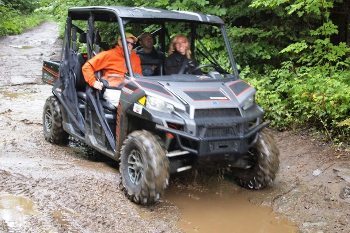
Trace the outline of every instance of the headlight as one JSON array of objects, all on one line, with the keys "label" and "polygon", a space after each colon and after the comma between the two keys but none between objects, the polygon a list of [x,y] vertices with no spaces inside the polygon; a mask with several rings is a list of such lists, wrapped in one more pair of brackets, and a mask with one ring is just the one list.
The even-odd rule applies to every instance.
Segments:
[{"label": "headlight", "polygon": [[255,96],[253,95],[247,98],[247,99],[243,101],[242,108],[244,110],[246,110],[250,108],[255,102]]},{"label": "headlight", "polygon": [[174,111],[174,107],[173,105],[166,102],[162,100],[155,97],[149,96],[147,96],[146,104],[146,108],[147,108],[159,111],[166,112],[170,112]]}]

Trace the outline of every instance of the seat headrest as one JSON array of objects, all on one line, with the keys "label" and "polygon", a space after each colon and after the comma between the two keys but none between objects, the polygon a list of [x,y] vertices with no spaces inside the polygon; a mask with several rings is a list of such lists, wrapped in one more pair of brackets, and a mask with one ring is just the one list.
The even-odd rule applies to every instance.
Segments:
[{"label": "seat headrest", "polygon": [[86,38],[86,32],[83,32],[79,34],[79,42],[82,43],[86,43],[87,39]]}]

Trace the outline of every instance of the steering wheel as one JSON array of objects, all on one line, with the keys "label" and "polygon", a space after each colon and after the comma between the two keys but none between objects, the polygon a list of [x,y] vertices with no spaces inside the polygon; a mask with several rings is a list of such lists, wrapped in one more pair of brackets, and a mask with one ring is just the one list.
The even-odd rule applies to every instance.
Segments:
[{"label": "steering wheel", "polygon": [[211,67],[215,69],[217,71],[218,71],[217,68],[217,66],[213,64],[209,63],[210,64],[202,64],[197,66],[192,70],[190,71],[194,72],[203,68],[207,67]]},{"label": "steering wheel", "polygon": [[[188,61],[184,61],[178,73],[179,74],[184,74],[185,72],[189,74],[192,74],[201,69],[205,67],[212,67],[216,70],[217,70],[217,66],[213,64],[205,64],[194,66],[193,61],[191,60],[186,60]],[[188,70],[185,70],[190,66],[194,67],[193,68]]]}]

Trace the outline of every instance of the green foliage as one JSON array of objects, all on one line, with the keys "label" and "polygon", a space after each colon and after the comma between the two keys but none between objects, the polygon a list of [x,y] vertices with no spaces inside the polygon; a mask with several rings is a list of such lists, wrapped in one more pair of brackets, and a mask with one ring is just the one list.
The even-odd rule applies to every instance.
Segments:
[{"label": "green foliage", "polygon": [[2,0],[0,3],[0,5],[6,6],[7,8],[15,10],[20,12],[24,14],[28,14],[32,13],[39,5],[39,2],[34,0]]},{"label": "green foliage", "polygon": [[333,2],[335,1],[329,0],[316,1],[314,0],[296,0],[292,1],[286,0],[253,0],[251,5],[250,6],[255,8],[264,7],[270,9],[274,9],[281,6],[285,9],[287,14],[292,15],[290,14],[295,14],[299,17],[301,17],[307,14],[310,14],[316,16],[321,16],[324,14],[328,14],[327,9],[334,7],[333,6]]},{"label": "green foliage", "polygon": [[[329,20],[330,10],[333,6],[333,1],[297,0],[293,1],[281,0],[254,0],[251,4],[252,8],[274,11],[274,19],[285,19],[289,22],[290,28],[279,27],[278,21],[270,20],[282,35],[291,35],[288,40],[279,38],[288,43],[281,47],[282,43],[270,41],[271,47],[275,46],[278,51],[279,61],[276,65],[266,60],[269,66],[257,67],[249,62],[249,58],[247,63],[240,63],[244,65],[249,65],[249,69],[243,69],[243,75],[258,89],[257,100],[265,109],[267,118],[271,119],[273,125],[278,128],[288,128],[292,126],[308,125],[315,126],[324,131],[330,138],[337,137],[347,140],[350,134],[350,126],[349,122],[350,108],[350,47],[344,43],[333,44],[330,37],[338,33],[337,27]],[[249,27],[240,29],[254,36],[254,32]],[[264,43],[258,42],[261,49]],[[292,36],[293,30],[299,32]],[[263,24],[257,24],[256,28]],[[271,37],[267,33],[267,39]],[[265,25],[262,30],[266,29]]]},{"label": "green foliage", "polygon": [[324,77],[324,69],[321,67],[314,67],[310,68],[302,67],[295,68],[291,62],[286,62],[282,68],[274,70],[266,76],[254,75],[250,73],[251,76],[247,79],[258,89],[257,100],[265,109],[267,118],[271,119],[273,126],[283,129],[293,126],[298,126],[308,124],[320,127],[320,129],[325,129],[333,135],[341,135],[350,133],[350,125],[346,124],[350,111],[350,85],[349,81],[350,71],[335,73],[331,76]]},{"label": "green foliage", "polygon": [[341,122],[339,122],[338,126],[343,126],[350,127],[350,118],[347,118],[347,119]]},{"label": "green foliage", "polygon": [[35,8],[37,5],[37,1],[21,0],[16,0],[12,1],[6,0],[2,0],[0,3],[0,36],[15,34],[21,33],[25,30],[33,27],[37,25],[43,21],[45,17],[37,12],[33,13]]}]

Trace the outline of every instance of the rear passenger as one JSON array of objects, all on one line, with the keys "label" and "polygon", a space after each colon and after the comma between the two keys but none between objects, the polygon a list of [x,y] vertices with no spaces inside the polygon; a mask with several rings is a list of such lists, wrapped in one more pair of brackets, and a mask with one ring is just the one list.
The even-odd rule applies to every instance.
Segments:
[{"label": "rear passenger", "polygon": [[136,50],[136,53],[140,56],[141,60],[142,70],[143,75],[146,76],[161,75],[163,72],[163,68],[164,54],[156,49],[154,46],[154,39],[151,33],[145,32],[139,36],[139,42],[141,46],[140,48]]}]

